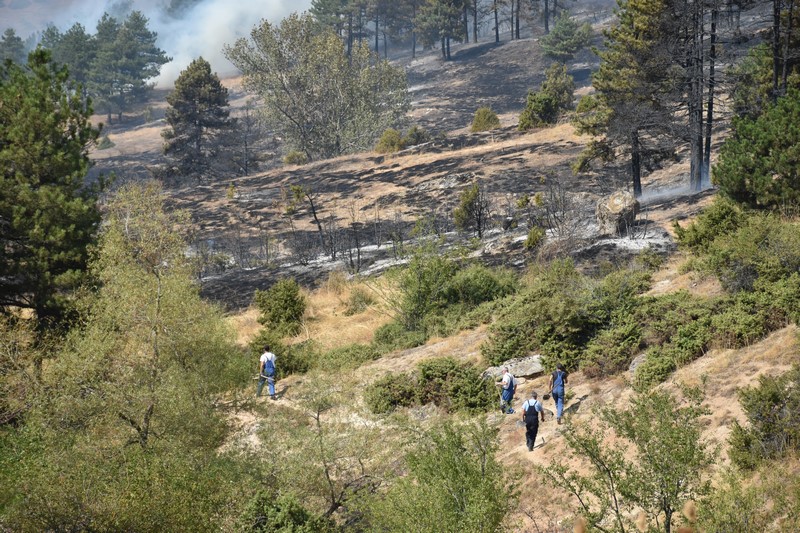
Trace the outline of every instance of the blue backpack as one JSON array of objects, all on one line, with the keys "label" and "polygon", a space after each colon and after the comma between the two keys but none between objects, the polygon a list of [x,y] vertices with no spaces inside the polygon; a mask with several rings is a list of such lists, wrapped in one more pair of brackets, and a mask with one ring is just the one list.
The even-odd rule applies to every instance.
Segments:
[{"label": "blue backpack", "polygon": [[275,374],[275,366],[273,360],[268,358],[265,363],[263,371],[265,376],[269,377],[273,377]]}]

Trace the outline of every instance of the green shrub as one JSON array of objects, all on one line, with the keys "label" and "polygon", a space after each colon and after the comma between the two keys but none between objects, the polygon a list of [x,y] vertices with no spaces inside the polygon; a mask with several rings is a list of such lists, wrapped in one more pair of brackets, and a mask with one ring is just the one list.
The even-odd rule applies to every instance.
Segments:
[{"label": "green shrub", "polygon": [[708,246],[718,237],[732,233],[738,229],[744,222],[746,218],[741,208],[729,200],[717,196],[712,204],[701,212],[697,219],[685,228],[681,227],[676,220],[672,225],[679,245],[687,248],[696,253],[701,253],[707,250]]},{"label": "green shrub", "polygon": [[485,412],[496,405],[497,394],[493,381],[482,378],[480,373],[474,365],[467,363],[461,363],[450,357],[423,360],[418,366],[419,376],[419,399],[422,404],[433,403],[450,411]]},{"label": "green shrub", "polygon": [[293,150],[284,155],[283,162],[288,165],[303,165],[308,163],[308,157],[305,152],[297,150]]},{"label": "green shrub", "polygon": [[344,314],[346,316],[350,316],[364,312],[372,305],[375,303],[375,299],[371,292],[361,287],[354,287],[350,293],[347,300]]},{"label": "green shrub", "polygon": [[97,150],[104,150],[109,149],[115,146],[115,144],[107,135],[103,135],[99,140],[97,144]]},{"label": "green shrub", "polygon": [[635,370],[633,384],[635,389],[639,391],[645,390],[666,380],[667,377],[677,369],[676,363],[670,352],[657,347],[649,350],[644,360]]},{"label": "green shrub", "polygon": [[446,300],[451,303],[462,303],[472,306],[504,297],[515,292],[517,285],[516,275],[508,269],[492,269],[480,264],[473,264],[456,272],[448,284]]},{"label": "green shrub", "polygon": [[407,349],[419,346],[425,343],[426,337],[423,331],[408,331],[402,323],[393,321],[378,328],[375,333],[373,343],[384,353],[400,349]]},{"label": "green shrub", "polygon": [[290,335],[294,335],[300,330],[301,322],[306,306],[306,302],[297,283],[292,279],[285,278],[279,281],[266,291],[256,290],[254,298],[255,303],[261,313],[258,319],[260,323]]},{"label": "green shrub", "polygon": [[641,347],[642,339],[641,327],[631,316],[627,316],[621,323],[599,332],[588,344],[581,363],[581,368],[588,377],[594,377],[609,376],[627,370],[633,358]]},{"label": "green shrub", "polygon": [[530,251],[536,249],[544,242],[546,235],[545,231],[541,227],[537,226],[534,226],[529,229],[526,240],[524,244],[525,249]]},{"label": "green shrub", "polygon": [[350,345],[330,350],[320,355],[315,366],[326,370],[332,370],[351,369],[356,368],[367,362],[377,359],[382,355],[379,348],[374,345],[355,344]]},{"label": "green shrub", "polygon": [[764,311],[758,308],[753,300],[755,295],[748,293],[744,293],[719,313],[714,315],[711,323],[714,333],[715,344],[724,348],[740,348],[748,345],[762,338],[767,332],[767,318]]},{"label": "green shrub", "polygon": [[666,343],[677,334],[679,327],[697,320],[708,320],[717,310],[717,301],[696,297],[685,291],[662,295],[655,297],[642,297],[635,311],[636,320],[642,324],[643,338],[645,344],[659,346]]},{"label": "green shrub", "polygon": [[400,373],[386,375],[367,387],[364,393],[364,400],[370,411],[376,414],[387,414],[399,407],[409,407],[418,403],[417,383],[410,374]]},{"label": "green shrub", "polygon": [[770,530],[769,505],[769,493],[764,486],[750,486],[732,470],[728,470],[724,474],[721,481],[708,496],[701,501],[698,516],[698,523],[699,531],[714,532],[761,533]]},{"label": "green shrub", "polygon": [[277,373],[279,379],[291,374],[304,374],[316,366],[319,355],[319,350],[317,345],[312,339],[288,346],[282,353],[275,352],[277,357],[276,361]]},{"label": "green shrub", "polygon": [[480,107],[475,113],[471,128],[471,132],[479,132],[492,130],[500,127],[500,121],[496,113],[488,107]]},{"label": "green shrub", "polygon": [[526,131],[538,127],[555,124],[558,118],[559,113],[558,100],[556,96],[541,92],[532,92],[528,92],[526,106],[520,116],[518,127],[519,131]]},{"label": "green shrub", "polygon": [[237,523],[236,530],[242,533],[260,532],[265,533],[317,533],[332,532],[336,530],[334,524],[326,518],[314,515],[303,507],[293,495],[285,493],[274,494],[263,490],[258,492],[246,506],[242,515]]},{"label": "green shrub", "polygon": [[401,295],[399,304],[401,314],[400,318],[406,330],[411,331],[419,330],[424,317],[429,313],[442,308],[447,305],[447,288],[451,279],[458,269],[458,265],[450,258],[440,254],[432,249],[417,249],[402,272],[399,281]]},{"label": "green shrub", "polygon": [[431,134],[423,128],[416,125],[410,128],[402,140],[402,145],[409,147],[426,143],[432,140]]},{"label": "green shrub", "polygon": [[800,449],[800,372],[800,367],[795,368],[779,376],[764,375],[760,377],[758,386],[744,388],[739,391],[739,399],[747,419],[747,426],[742,426],[735,422],[731,436],[729,453],[733,463],[742,468],[752,468],[764,460],[778,458]]},{"label": "green shrub", "polygon": [[375,151],[383,154],[396,152],[401,150],[405,147],[403,139],[400,133],[396,130],[392,128],[389,128],[384,131],[375,147]]},{"label": "green shrub", "polygon": [[568,110],[573,108],[574,94],[575,86],[574,79],[568,74],[566,65],[555,63],[550,66],[545,72],[545,78],[542,84],[540,92],[551,96],[555,99],[558,110]]}]

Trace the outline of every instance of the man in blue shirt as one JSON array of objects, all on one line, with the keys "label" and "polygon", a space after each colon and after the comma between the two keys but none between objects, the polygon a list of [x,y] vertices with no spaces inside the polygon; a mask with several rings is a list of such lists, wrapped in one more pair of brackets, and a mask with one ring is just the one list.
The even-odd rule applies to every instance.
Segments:
[{"label": "man in blue shirt", "polygon": [[541,421],[544,422],[544,413],[542,405],[537,399],[537,392],[533,391],[530,398],[525,401],[522,408],[523,412],[522,418],[526,426],[526,442],[528,450],[532,451],[535,444],[536,437],[538,432],[539,416],[541,416]]}]

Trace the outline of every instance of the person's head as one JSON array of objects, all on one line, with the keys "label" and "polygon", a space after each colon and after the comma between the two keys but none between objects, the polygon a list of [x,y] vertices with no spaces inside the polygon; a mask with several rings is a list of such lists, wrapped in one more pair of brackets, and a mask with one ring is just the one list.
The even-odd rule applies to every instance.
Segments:
[{"label": "person's head", "polygon": [[268,352],[270,351],[270,347],[267,343],[267,345],[264,345],[264,352]]},{"label": "person's head", "polygon": [[536,391],[532,391],[531,394],[531,398],[535,400],[536,399],[538,398],[538,395]]},{"label": "person's head", "polygon": [[509,372],[508,368],[506,367],[505,366],[502,370],[502,374],[505,374]]},{"label": "person's head", "polygon": [[564,371],[564,367],[562,363],[558,363],[556,366],[557,370]]}]

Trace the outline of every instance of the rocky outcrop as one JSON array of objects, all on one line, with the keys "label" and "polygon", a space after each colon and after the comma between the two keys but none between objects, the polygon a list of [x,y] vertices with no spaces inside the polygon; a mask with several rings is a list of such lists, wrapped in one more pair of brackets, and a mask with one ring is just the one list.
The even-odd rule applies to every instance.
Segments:
[{"label": "rocky outcrop", "polygon": [[596,215],[599,227],[601,233],[605,234],[620,235],[625,234],[635,221],[636,217],[640,210],[640,205],[632,193],[625,191],[618,191],[602,199],[598,203],[596,209]]},{"label": "rocky outcrop", "polygon": [[542,355],[538,354],[531,356],[511,359],[498,366],[488,368],[484,371],[483,376],[498,379],[502,376],[502,372],[503,368],[507,367],[512,375],[518,378],[528,378],[535,377],[544,373],[544,369],[542,365]]}]

